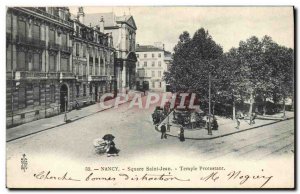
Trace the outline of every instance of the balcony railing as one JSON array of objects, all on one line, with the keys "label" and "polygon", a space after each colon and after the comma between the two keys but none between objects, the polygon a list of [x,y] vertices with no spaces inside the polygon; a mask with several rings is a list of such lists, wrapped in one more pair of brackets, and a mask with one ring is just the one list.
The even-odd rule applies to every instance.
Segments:
[{"label": "balcony railing", "polygon": [[62,49],[59,49],[63,52],[70,53],[72,52],[72,47],[67,46],[65,45],[61,45],[60,48]]},{"label": "balcony railing", "polygon": [[70,21],[65,20],[59,17],[46,12],[47,11],[44,11],[40,9],[33,7],[26,7],[26,9],[30,10],[42,15],[55,20],[59,22],[69,26],[72,27],[73,25],[74,24]]},{"label": "balcony railing", "polygon": [[76,75],[76,80],[79,81],[86,80],[87,78],[87,76],[85,75]]},{"label": "balcony railing", "polygon": [[71,72],[60,72],[60,79],[75,79],[75,75]]},{"label": "balcony railing", "polygon": [[15,74],[15,80],[31,79],[47,79],[47,74],[46,72],[42,72],[26,71],[16,71]]},{"label": "balcony railing", "polygon": [[22,44],[24,45],[37,47],[41,48],[45,48],[46,44],[46,42],[42,40],[28,37],[26,36],[17,36],[16,38],[17,44]]},{"label": "balcony railing", "polygon": [[58,72],[48,72],[47,74],[47,78],[50,79],[59,79],[60,77],[60,73]]},{"label": "balcony railing", "polygon": [[55,43],[51,42],[50,41],[48,47],[50,50],[54,50],[58,51],[59,49],[59,45]]},{"label": "balcony railing", "polygon": [[104,76],[94,75],[89,75],[88,80],[89,81],[107,81],[108,80],[108,76]]}]

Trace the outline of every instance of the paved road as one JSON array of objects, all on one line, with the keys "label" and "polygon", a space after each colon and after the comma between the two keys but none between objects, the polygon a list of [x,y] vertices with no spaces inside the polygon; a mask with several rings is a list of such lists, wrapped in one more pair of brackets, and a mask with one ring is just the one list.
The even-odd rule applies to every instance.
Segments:
[{"label": "paved road", "polygon": [[73,158],[79,161],[91,161],[100,160],[109,162],[112,158],[108,158],[104,155],[100,156],[94,152],[92,143],[93,139],[100,137],[107,133],[113,133],[116,137],[115,142],[117,147],[121,150],[120,155],[113,160],[124,160],[137,157],[148,156],[164,157],[171,153],[181,158],[193,158],[198,157],[202,160],[217,160],[227,158],[236,158],[248,160],[260,160],[273,157],[294,157],[294,120],[283,121],[276,124],[263,127],[221,138],[212,140],[188,140],[184,142],[180,142],[177,138],[170,137],[166,140],[161,140],[159,133],[154,130],[151,117],[154,107],[147,110],[133,109],[128,109],[128,103],[120,106],[116,109],[110,109],[85,118],[72,123],[17,140],[7,143],[7,160],[19,156],[25,153],[30,156],[46,154],[63,155],[64,157]]}]

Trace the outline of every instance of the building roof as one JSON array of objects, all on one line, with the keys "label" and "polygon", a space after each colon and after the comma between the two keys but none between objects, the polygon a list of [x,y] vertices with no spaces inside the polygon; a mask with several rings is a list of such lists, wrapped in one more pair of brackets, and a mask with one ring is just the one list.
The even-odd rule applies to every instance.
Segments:
[{"label": "building roof", "polygon": [[131,15],[115,16],[116,15],[112,12],[108,12],[110,13],[102,13],[86,14],[84,20],[85,25],[89,25],[90,24],[93,26],[99,25],[99,23],[101,19],[102,16],[104,20],[104,27],[113,27],[117,26],[118,23],[126,23],[135,29],[136,29],[136,26],[132,16]]},{"label": "building roof", "polygon": [[137,45],[136,50],[136,52],[157,52],[164,51],[163,49],[150,45]]}]

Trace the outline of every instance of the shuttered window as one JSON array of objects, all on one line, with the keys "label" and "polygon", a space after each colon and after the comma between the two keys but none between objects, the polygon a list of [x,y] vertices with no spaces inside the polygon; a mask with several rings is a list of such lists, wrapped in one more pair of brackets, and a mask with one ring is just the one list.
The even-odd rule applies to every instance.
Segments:
[{"label": "shuttered window", "polygon": [[35,71],[39,71],[40,69],[40,54],[36,53],[34,53],[33,56],[33,70]]},{"label": "shuttered window", "polygon": [[68,58],[61,58],[61,71],[69,71],[69,67],[68,69],[69,66],[68,63]]},{"label": "shuttered window", "polygon": [[67,35],[65,34],[61,34],[62,45],[65,46],[67,46]]},{"label": "shuttered window", "polygon": [[49,58],[49,71],[55,71],[56,69],[56,57],[54,55],[50,55]]},{"label": "shuttered window", "polygon": [[49,33],[49,42],[51,43],[55,43],[55,31],[54,30],[50,30]]},{"label": "shuttered window", "polygon": [[18,35],[21,37],[26,37],[26,23],[23,21],[18,21]]},{"label": "shuttered window", "polygon": [[26,69],[26,60],[25,56],[26,58],[25,52],[21,51],[19,52],[18,53],[17,62],[18,70],[23,71],[27,70]]},{"label": "shuttered window", "polygon": [[40,26],[36,25],[33,25],[32,35],[33,39],[38,40],[40,40]]}]

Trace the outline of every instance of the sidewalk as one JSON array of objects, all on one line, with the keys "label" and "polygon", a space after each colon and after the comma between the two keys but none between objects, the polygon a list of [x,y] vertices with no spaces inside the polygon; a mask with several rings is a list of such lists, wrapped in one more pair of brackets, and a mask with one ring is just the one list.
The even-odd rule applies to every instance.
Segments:
[{"label": "sidewalk", "polygon": [[[6,130],[6,142],[12,141],[17,139],[37,133],[43,131],[60,126],[67,124],[64,120],[64,113],[48,118],[41,119],[20,125]],[[82,108],[79,110],[73,110],[69,112],[67,112],[67,119],[71,122],[81,119],[108,109],[113,108],[113,105],[112,107],[103,109],[98,102],[97,104],[92,105]],[[141,93],[137,91],[129,91],[129,98],[127,102],[119,103],[122,104],[132,101],[133,94],[137,93]],[[114,105],[116,98],[109,100],[104,103],[106,105],[112,104]]]},{"label": "sidewalk", "polygon": [[[283,118],[279,119],[282,114],[281,112],[273,117],[275,119],[262,119],[258,118],[255,120],[255,124],[251,125],[249,125],[249,120],[241,120],[240,126],[239,130],[235,128],[237,124],[236,121],[234,121],[230,119],[224,119],[226,118],[216,116],[218,122],[219,128],[218,130],[212,130],[212,135],[208,135],[208,133],[207,129],[202,128],[188,129],[185,128],[184,133],[184,135],[186,139],[200,140],[205,140],[214,139],[230,135],[257,128],[272,124],[279,122],[284,121]],[[167,135],[175,137],[178,137],[178,133],[180,129],[180,125],[172,123],[172,112],[168,115],[170,115],[170,125],[171,123],[170,131],[166,133],[168,134]],[[286,119],[290,119],[294,118],[294,112],[286,112]],[[161,124],[163,123],[167,124],[167,117],[166,117],[163,122],[158,126],[158,130],[159,132]]]}]

